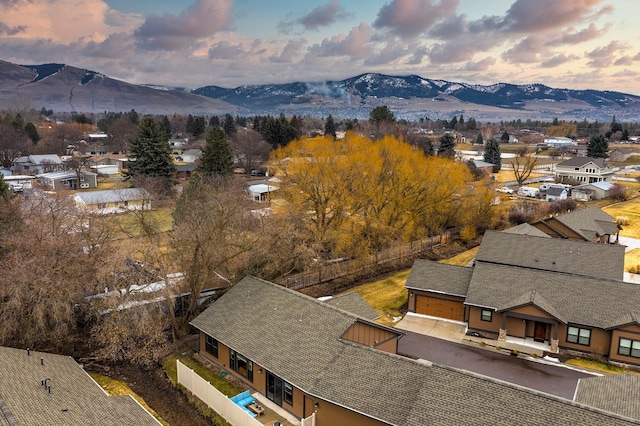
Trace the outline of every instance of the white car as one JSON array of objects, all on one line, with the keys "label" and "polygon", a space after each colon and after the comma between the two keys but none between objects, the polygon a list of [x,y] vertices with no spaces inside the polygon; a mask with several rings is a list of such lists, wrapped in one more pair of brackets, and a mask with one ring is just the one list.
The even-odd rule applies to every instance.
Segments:
[{"label": "white car", "polygon": [[513,189],[506,187],[499,187],[501,188],[496,188],[496,191],[499,192],[507,194],[514,194],[515,191]]}]

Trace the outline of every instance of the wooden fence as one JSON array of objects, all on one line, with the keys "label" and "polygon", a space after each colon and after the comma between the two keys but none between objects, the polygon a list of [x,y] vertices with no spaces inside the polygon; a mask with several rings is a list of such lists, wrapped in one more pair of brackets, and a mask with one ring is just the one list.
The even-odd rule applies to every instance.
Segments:
[{"label": "wooden fence", "polygon": [[405,260],[438,246],[446,243],[457,237],[457,231],[447,231],[440,235],[400,245],[394,246],[363,259],[358,259],[339,261],[327,262],[320,265],[311,270],[279,279],[275,282],[293,290],[301,289],[347,276],[361,274],[370,269],[387,263]]}]

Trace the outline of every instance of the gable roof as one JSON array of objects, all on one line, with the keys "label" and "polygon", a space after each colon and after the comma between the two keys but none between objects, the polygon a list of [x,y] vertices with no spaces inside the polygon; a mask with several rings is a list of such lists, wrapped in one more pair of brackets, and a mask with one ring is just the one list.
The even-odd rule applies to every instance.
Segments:
[{"label": "gable roof", "polygon": [[524,235],[528,235],[547,238],[551,238],[551,236],[525,222],[519,225],[506,229],[501,232],[506,233],[510,233]]},{"label": "gable roof", "polygon": [[568,192],[566,188],[561,187],[557,187],[553,186],[554,187],[549,187],[549,188],[546,193],[547,195],[558,196],[562,195],[562,193],[566,193]]},{"label": "gable roof", "polygon": [[33,164],[44,164],[48,163],[53,164],[62,164],[62,160],[60,158],[57,154],[46,154],[44,155],[29,155],[28,158]]},{"label": "gable roof", "polygon": [[640,376],[635,374],[627,373],[620,374],[610,374],[599,377],[585,378],[579,380],[575,396],[575,401],[628,417],[640,421]]},{"label": "gable roof", "polygon": [[459,296],[465,296],[473,273],[473,268],[447,264],[421,259],[416,259],[405,284],[405,288],[422,290]]},{"label": "gable roof", "polygon": [[617,416],[575,404],[568,400],[536,392],[489,378],[380,351],[340,339],[344,331],[356,321],[367,321],[333,306],[277,285],[252,277],[246,277],[192,321],[192,325],[255,362],[310,395],[330,402],[390,425],[421,426],[427,424],[452,425],[467,424],[471,415],[478,424],[554,424],[558,419],[582,425],[633,424]]},{"label": "gable roof", "polygon": [[[110,396],[70,357],[40,352],[23,350],[5,347],[0,348],[0,424],[41,425],[120,425],[160,425],[155,419],[130,396]],[[42,384],[43,379],[49,379],[47,382],[51,389],[51,394]],[[12,424],[8,418],[16,422]]]},{"label": "gable roof", "polygon": [[600,244],[571,240],[543,237],[505,232],[486,231],[476,255],[476,261],[506,265],[518,266],[535,269],[596,277],[614,280],[624,280],[624,257],[625,247],[620,245]]},{"label": "gable roof", "polygon": [[556,167],[581,167],[591,162],[598,167],[602,169],[610,168],[612,166],[603,158],[581,157],[573,157],[557,164]]},{"label": "gable roof", "polygon": [[615,218],[597,207],[593,206],[572,211],[555,217],[554,219],[583,236],[587,241],[591,241],[596,237],[615,234],[621,229],[620,225],[615,222]]},{"label": "gable roof", "polygon": [[355,290],[338,296],[334,296],[324,302],[343,310],[354,314],[361,318],[364,318],[373,321],[381,317],[380,316],[377,311],[368,304]]},{"label": "gable roof", "polygon": [[560,321],[566,324],[567,321],[564,318],[564,316],[560,315],[553,305],[551,304],[534,289],[528,291],[513,300],[508,302],[501,306],[498,306],[496,310],[499,312],[505,311],[528,305],[536,306]]},{"label": "gable roof", "polygon": [[142,188],[122,188],[124,189],[119,189],[95,191],[79,192],[74,195],[75,198],[87,205],[116,202],[141,200],[149,196],[148,192]]},{"label": "gable roof", "polygon": [[597,327],[605,329],[611,327],[614,322],[612,315],[617,312],[629,312],[637,310],[640,305],[640,293],[638,285],[619,281],[521,267],[481,262],[476,262],[465,304],[494,308],[505,307],[534,290],[539,294],[544,296],[544,310],[565,322]]}]

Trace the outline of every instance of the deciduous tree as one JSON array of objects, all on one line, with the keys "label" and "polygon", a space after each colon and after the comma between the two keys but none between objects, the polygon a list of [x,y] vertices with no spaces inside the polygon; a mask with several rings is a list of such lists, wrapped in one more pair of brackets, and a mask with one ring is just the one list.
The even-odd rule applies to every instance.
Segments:
[{"label": "deciduous tree", "polygon": [[529,177],[534,169],[534,168],[537,163],[537,158],[532,155],[524,155],[522,156],[518,155],[512,159],[510,163],[513,169],[514,175],[518,185],[522,185]]}]

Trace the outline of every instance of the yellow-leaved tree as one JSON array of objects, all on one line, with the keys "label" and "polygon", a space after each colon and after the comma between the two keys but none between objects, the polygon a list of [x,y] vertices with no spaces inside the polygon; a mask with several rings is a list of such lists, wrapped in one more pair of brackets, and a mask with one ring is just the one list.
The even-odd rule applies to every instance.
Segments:
[{"label": "yellow-leaved tree", "polygon": [[389,246],[398,241],[410,241],[439,233],[448,228],[458,227],[477,217],[468,211],[492,213],[490,209],[471,208],[478,202],[490,206],[491,197],[482,196],[490,193],[484,182],[477,182],[471,187],[472,177],[466,164],[439,157],[425,157],[423,152],[390,135],[375,141],[349,131],[343,139],[336,140],[321,137],[297,140],[274,151],[271,157],[270,168],[279,180],[280,195],[284,201],[279,213],[289,215],[292,223],[297,223],[305,239],[311,243],[318,256],[323,258],[364,256]]}]

